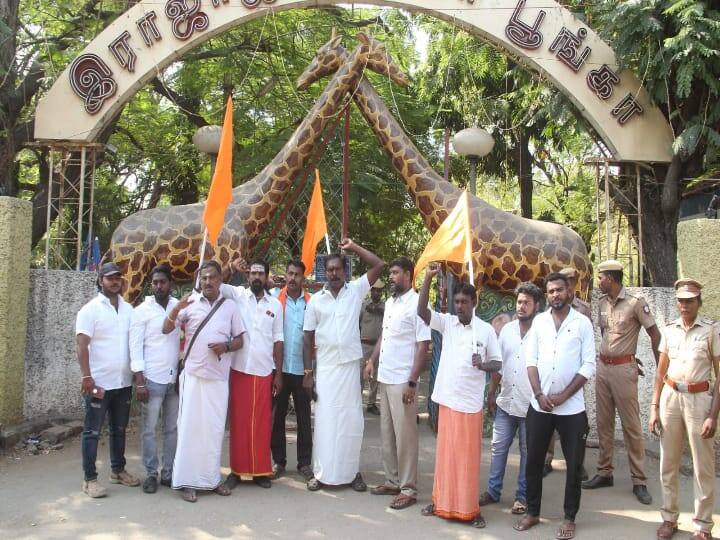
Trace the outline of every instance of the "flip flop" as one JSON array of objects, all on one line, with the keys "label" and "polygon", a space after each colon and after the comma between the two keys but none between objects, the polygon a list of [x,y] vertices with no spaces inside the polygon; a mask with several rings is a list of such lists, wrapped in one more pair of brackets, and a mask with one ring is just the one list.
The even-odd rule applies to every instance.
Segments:
[{"label": "flip flop", "polygon": [[392,509],[399,510],[404,509],[415,504],[418,500],[416,498],[407,495],[399,494],[392,501],[389,506]]},{"label": "flip flop", "polygon": [[530,529],[540,523],[540,518],[533,516],[527,516],[527,515],[519,521],[514,525],[513,524],[513,529],[517,531],[525,531]]},{"label": "flip flop", "polygon": [[421,510],[421,515],[426,516],[430,516],[434,515],[434,504],[429,504]]},{"label": "flip flop", "polygon": [[475,519],[470,522],[470,525],[475,528],[485,528],[486,526],[486,522],[482,515],[478,515]]},{"label": "flip flop", "polygon": [[527,504],[521,501],[517,500],[516,500],[511,508],[511,513],[517,515],[521,515],[526,513],[527,511]]},{"label": "flip flop", "polygon": [[197,502],[197,495],[196,490],[188,488],[185,488],[182,495],[183,499],[187,502],[193,503]]},{"label": "flip flop", "polygon": [[555,538],[558,540],[571,540],[575,535],[575,531],[576,527],[574,522],[564,521],[561,525],[556,534]]},{"label": "flip flop", "polygon": [[384,485],[379,485],[371,489],[371,494],[376,495],[394,495],[396,496],[400,494],[400,489],[396,487],[386,485],[382,484]]},{"label": "flip flop", "polygon": [[214,491],[215,493],[221,496],[227,496],[231,495],[231,490],[227,485],[223,484],[220,484]]}]

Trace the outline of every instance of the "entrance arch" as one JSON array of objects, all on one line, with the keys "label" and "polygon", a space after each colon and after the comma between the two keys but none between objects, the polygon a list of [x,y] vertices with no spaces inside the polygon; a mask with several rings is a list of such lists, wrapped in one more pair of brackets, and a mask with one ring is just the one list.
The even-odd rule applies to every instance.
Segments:
[{"label": "entrance arch", "polygon": [[[638,78],[628,70],[620,70],[613,50],[590,28],[557,2],[550,0],[364,0],[369,4],[419,11],[453,24],[498,47],[531,69],[539,72],[568,97],[597,132],[616,160],[651,162],[669,162],[672,156],[672,131],[660,110],[651,103]],[[143,0],[124,13],[93,40],[62,74],[38,104],[35,125],[35,138],[42,141],[92,142],[136,92],[158,73],[190,51],[218,34],[267,14],[267,10],[281,11],[339,5],[338,0],[203,0]]]}]

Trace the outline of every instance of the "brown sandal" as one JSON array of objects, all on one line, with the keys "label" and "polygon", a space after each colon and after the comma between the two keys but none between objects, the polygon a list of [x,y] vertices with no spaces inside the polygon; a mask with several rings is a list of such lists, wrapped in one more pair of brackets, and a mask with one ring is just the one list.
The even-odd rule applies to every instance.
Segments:
[{"label": "brown sandal", "polygon": [[575,537],[576,526],[574,522],[565,520],[561,525],[557,531],[555,538],[558,540],[570,540]]},{"label": "brown sandal", "polygon": [[669,540],[674,534],[678,530],[678,526],[676,522],[667,521],[663,521],[663,522],[656,532],[657,538],[659,540]]},{"label": "brown sandal", "polygon": [[417,502],[417,499],[414,497],[402,494],[398,494],[389,505],[390,509],[399,510],[407,508],[413,505]]},{"label": "brown sandal", "polygon": [[521,515],[526,513],[527,511],[527,504],[522,501],[518,500],[515,500],[513,505],[511,508],[511,513],[517,515]]},{"label": "brown sandal", "polygon": [[400,489],[395,487],[382,484],[384,485],[379,485],[374,487],[370,489],[371,494],[376,495],[391,495],[395,496],[400,494]]}]

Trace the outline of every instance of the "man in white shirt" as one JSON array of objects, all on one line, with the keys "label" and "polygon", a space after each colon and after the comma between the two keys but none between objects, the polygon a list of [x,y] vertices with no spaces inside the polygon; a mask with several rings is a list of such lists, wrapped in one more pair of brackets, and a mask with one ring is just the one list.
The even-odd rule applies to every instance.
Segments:
[{"label": "man in white shirt", "polygon": [[356,254],[369,268],[368,272],[356,280],[346,284],[345,256],[337,254],[327,255],[325,261],[327,283],[325,288],[310,298],[304,320],[304,363],[307,370],[312,364],[313,354],[316,359],[316,389],[315,426],[313,448],[313,478],[308,481],[307,488],[312,491],[319,490],[322,484],[333,485],[350,484],[355,491],[365,491],[367,487],[359,471],[360,454],[364,425],[361,389],[358,383],[358,367],[362,354],[358,320],[363,300],[383,270],[384,262],[379,257],[348,239],[343,239],[339,246],[343,251]]},{"label": "man in white shirt", "polygon": [[571,308],[567,277],[554,271],[545,278],[546,296],[551,309],[536,316],[525,345],[525,359],[533,395],[526,419],[526,427],[528,446],[526,471],[528,512],[513,528],[520,531],[528,530],[540,522],[544,458],[552,432],[558,430],[567,466],[564,507],[564,520],[556,535],[560,540],[575,537],[575,518],[579,509],[581,492],[581,473],[588,427],[582,387],[595,373],[595,346],[592,325],[588,318]]},{"label": "man in white shirt", "polygon": [[113,262],[101,266],[98,275],[99,294],[80,309],[76,321],[76,347],[82,376],[81,391],[84,398],[85,410],[84,426],[81,439],[81,447],[84,475],[83,492],[92,498],[105,497],[108,491],[97,482],[96,460],[99,438],[106,413],[108,417],[108,433],[111,469],[110,482],[132,487],[140,485],[140,480],[126,471],[125,449],[126,429],[129,419],[132,394],[132,374],[130,368],[128,337],[132,308],[121,296],[123,282],[120,268]]},{"label": "man in white shirt", "polygon": [[247,268],[243,259],[234,260],[233,269],[240,272],[248,272],[249,288],[241,286],[234,287],[223,283],[221,287],[222,296],[234,299],[247,331],[243,348],[235,354],[230,371],[230,460],[231,472],[225,484],[232,490],[242,477],[250,477],[257,485],[270,489],[273,472],[271,459],[272,399],[282,387],[283,343],[283,311],[281,303],[265,291],[270,266],[265,261],[253,261]]},{"label": "man in white shirt", "polygon": [[378,363],[377,381],[380,398],[380,413],[383,467],[385,472],[385,482],[370,491],[376,495],[396,495],[389,506],[394,509],[405,509],[417,501],[417,474],[418,452],[417,407],[415,400],[417,383],[425,364],[430,337],[430,329],[417,315],[418,294],[413,289],[414,264],[406,257],[399,257],[389,264],[389,280],[392,296],[386,301],[380,336],[374,350],[365,366],[365,378],[369,380],[373,377],[374,365]]},{"label": "man in white shirt", "polygon": [[458,283],[454,290],[453,302],[457,315],[443,314],[428,309],[430,284],[438,271],[434,266],[427,269],[418,301],[418,315],[435,330],[441,333],[443,340],[439,367],[431,399],[439,404],[438,430],[432,503],[422,510],[422,516],[434,515],[448,519],[454,519],[469,523],[472,527],[481,528],[486,526],[478,501],[484,399],[486,374],[499,371],[502,367],[502,360],[495,332],[491,325],[474,316],[477,297],[476,289],[468,283]]},{"label": "man in white shirt", "polygon": [[234,301],[221,298],[222,273],[220,265],[211,259],[199,268],[201,293],[194,292],[183,297],[167,315],[163,324],[163,333],[168,334],[184,324],[186,339],[184,354],[184,368],[179,379],[180,401],[179,406],[177,447],[173,466],[172,489],[183,490],[183,500],[193,503],[197,501],[197,490],[213,490],[224,497],[232,493],[222,482],[221,469],[221,459],[227,412],[229,387],[228,381],[232,354],[243,346],[243,335],[245,328]]},{"label": "man in white shirt", "polygon": [[[516,303],[516,319],[506,324],[502,329],[499,336],[499,345],[502,356],[503,366],[501,372],[493,373],[488,391],[488,409],[495,417],[493,426],[492,453],[487,491],[482,494],[479,502],[481,506],[498,502],[501,496],[505,471],[510,447],[517,432],[520,452],[520,461],[515,499],[510,511],[514,514],[524,514],[527,508],[526,485],[526,478],[525,474],[527,454],[525,420],[532,392],[522,351],[523,344],[539,309],[543,294],[540,288],[531,283],[523,283],[515,289]],[[496,400],[497,387],[501,383],[501,391]]]},{"label": "man in white shirt", "polygon": [[176,385],[179,357],[179,330],[175,329],[170,334],[162,334],[163,320],[179,301],[171,296],[173,282],[170,268],[164,264],[154,268],[150,274],[152,295],[145,298],[144,302],[133,311],[129,333],[131,366],[134,376],[137,400],[142,403],[142,456],[147,475],[142,487],[145,493],[156,493],[158,486],[158,460],[156,438],[156,427],[161,414],[163,422],[162,434],[163,442],[162,467],[159,480],[162,485],[171,486],[173,464],[177,440],[178,395]]}]

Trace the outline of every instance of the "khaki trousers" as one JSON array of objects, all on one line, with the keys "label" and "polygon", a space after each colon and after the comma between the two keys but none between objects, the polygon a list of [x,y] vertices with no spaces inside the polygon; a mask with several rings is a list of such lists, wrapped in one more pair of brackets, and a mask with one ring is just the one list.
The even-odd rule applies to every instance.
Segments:
[{"label": "khaki trousers", "polygon": [[[377,377],[378,367],[377,363],[374,367],[373,375],[369,381],[367,381],[369,391],[368,394],[367,407],[371,406],[376,404],[378,391],[378,382]],[[364,389],[365,384],[364,377],[364,370],[367,361],[370,357],[376,345],[373,345],[362,343],[363,357],[360,367],[361,379],[361,389]]]},{"label": "khaki trousers", "polygon": [[615,422],[616,409],[621,421],[625,447],[628,455],[633,486],[647,484],[644,469],[645,454],[637,393],[638,367],[635,362],[615,366],[606,364],[600,360],[597,364],[596,381],[596,418],[599,443],[599,449],[597,469],[599,476],[612,477]]},{"label": "khaki trousers", "polygon": [[694,523],[696,530],[711,532],[713,525],[712,513],[714,505],[715,475],[715,462],[713,444],[713,438],[705,439],[701,437],[702,426],[709,413],[711,404],[711,395],[707,392],[691,394],[677,392],[665,385],[660,398],[660,420],[662,425],[660,466],[663,495],[663,502],[661,513],[663,520],[677,522],[679,513],[678,508],[678,476],[682,456],[684,439],[688,439],[693,463],[694,477]]},{"label": "khaki trousers", "polygon": [[402,494],[413,497],[417,497],[418,434],[417,423],[417,403],[403,404],[402,396],[407,384],[389,384],[379,383],[378,390],[380,397],[380,415],[383,465],[385,473],[385,485],[399,488]]}]

